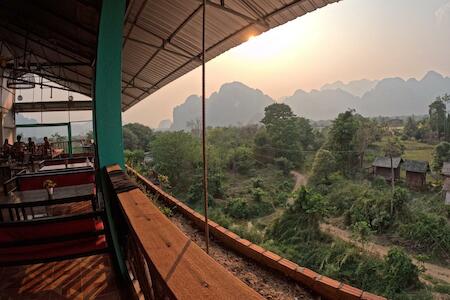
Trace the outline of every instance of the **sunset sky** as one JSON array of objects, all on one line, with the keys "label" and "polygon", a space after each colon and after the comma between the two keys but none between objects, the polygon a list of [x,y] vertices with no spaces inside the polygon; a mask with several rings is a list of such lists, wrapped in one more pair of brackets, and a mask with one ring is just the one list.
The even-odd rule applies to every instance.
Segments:
[{"label": "sunset sky", "polygon": [[[297,19],[255,38],[251,38],[248,42],[225,53],[207,64],[207,95],[219,89],[222,84],[238,80],[251,87],[260,89],[265,93],[276,99],[291,95],[298,89],[308,90],[320,88],[323,84],[340,80],[345,82],[362,78],[373,79],[398,76],[404,78],[415,77],[421,79],[428,70],[434,70],[444,75],[450,75],[450,0],[343,0]],[[124,122],[139,122],[156,128],[162,119],[172,119],[172,108],[182,103],[189,95],[201,93],[201,70],[196,69],[163,88],[124,113]]]}]

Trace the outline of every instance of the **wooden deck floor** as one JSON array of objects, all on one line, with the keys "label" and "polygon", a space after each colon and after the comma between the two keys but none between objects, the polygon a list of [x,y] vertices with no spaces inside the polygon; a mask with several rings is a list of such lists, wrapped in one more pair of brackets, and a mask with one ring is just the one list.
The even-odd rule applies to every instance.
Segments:
[{"label": "wooden deck floor", "polygon": [[121,294],[117,284],[108,255],[97,255],[88,257],[58,262],[22,266],[6,267],[0,268],[0,299],[31,299],[44,299],[48,300],[57,299],[100,299],[109,300],[124,299]]}]

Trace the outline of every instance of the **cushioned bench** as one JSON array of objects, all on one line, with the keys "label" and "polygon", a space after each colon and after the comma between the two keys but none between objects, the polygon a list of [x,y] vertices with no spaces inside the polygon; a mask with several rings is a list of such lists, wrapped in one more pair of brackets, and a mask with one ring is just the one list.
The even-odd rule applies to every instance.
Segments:
[{"label": "cushioned bench", "polygon": [[5,266],[14,265],[29,264],[48,261],[61,260],[102,253],[108,250],[103,219],[104,219],[104,212],[91,212],[82,214],[63,216],[43,218],[25,221],[0,223],[0,265]]},{"label": "cushioned bench", "polygon": [[16,177],[17,189],[21,191],[39,189],[43,189],[43,184],[45,180],[51,180],[56,183],[58,187],[64,186],[77,185],[91,183],[95,183],[95,175],[93,169],[79,169],[81,170],[59,171],[28,174],[24,174]]}]

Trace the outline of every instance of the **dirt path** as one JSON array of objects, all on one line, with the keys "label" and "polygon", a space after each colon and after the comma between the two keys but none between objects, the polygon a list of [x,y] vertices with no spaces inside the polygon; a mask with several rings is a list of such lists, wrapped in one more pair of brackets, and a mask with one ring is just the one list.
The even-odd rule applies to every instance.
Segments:
[{"label": "dirt path", "polygon": [[[425,271],[424,273],[433,277],[441,280],[445,282],[450,283],[450,269],[433,264],[428,263],[424,263]],[[361,247],[361,244],[352,239],[351,234],[349,232],[329,224],[321,224],[321,230],[328,233],[333,236],[337,237],[345,241]],[[364,248],[371,253],[382,257],[386,256],[390,248],[388,247],[371,242],[368,242]],[[307,177],[304,175],[296,171],[291,171],[291,175],[295,176],[295,184],[293,189],[293,193],[294,192],[307,183]],[[421,263],[414,258],[412,258],[413,262],[417,265],[421,265]],[[293,200],[289,198],[288,203],[291,204]]]},{"label": "dirt path", "polygon": [[[289,173],[294,177],[295,181],[295,183],[292,191],[293,193],[297,191],[301,187],[306,185],[307,183],[307,179],[306,175],[305,175],[293,170]],[[290,197],[287,202],[290,205],[292,205],[294,200],[292,197]]]},{"label": "dirt path", "polygon": [[293,187],[293,192],[297,191],[301,186],[305,186],[307,183],[307,179],[306,175],[300,173],[296,171],[291,171],[290,174],[294,176],[295,180],[294,189]]},{"label": "dirt path", "polygon": [[[282,300],[293,299],[317,299],[313,296],[310,293],[295,282],[282,274],[269,270],[260,266],[256,263],[248,259],[243,257],[236,253],[223,247],[212,240],[210,243],[210,255],[219,263],[229,271],[252,288],[266,299],[278,299]],[[189,221],[178,213],[171,217],[171,221],[193,241],[205,250],[205,246],[203,232],[198,231]]]},{"label": "dirt path", "polygon": [[[329,224],[322,223],[320,226],[322,231],[328,233],[333,236],[340,238],[342,240],[361,247],[361,244],[352,239],[351,234],[347,231],[334,226]],[[439,279],[445,282],[450,283],[450,269],[428,263],[424,263],[425,271],[424,273],[437,279]],[[367,242],[364,249],[378,256],[386,256],[390,248],[388,247],[371,242]],[[421,263],[412,257],[413,262],[417,265],[421,265]]]}]

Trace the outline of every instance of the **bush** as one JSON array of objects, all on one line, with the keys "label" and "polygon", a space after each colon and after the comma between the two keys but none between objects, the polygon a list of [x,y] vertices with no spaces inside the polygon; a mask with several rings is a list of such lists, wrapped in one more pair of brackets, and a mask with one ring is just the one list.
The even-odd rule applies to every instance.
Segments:
[{"label": "bush", "polygon": [[255,188],[262,188],[264,185],[263,179],[261,177],[257,177],[252,179],[252,186]]},{"label": "bush", "polygon": [[256,203],[249,203],[244,199],[240,198],[236,198],[229,201],[226,205],[224,209],[225,213],[234,218],[239,219],[246,219],[263,216],[273,211],[273,209],[270,203],[263,201]]},{"label": "bush", "polygon": [[371,185],[372,185],[373,188],[377,188],[380,189],[388,187],[388,185],[385,178],[381,176],[376,176],[372,181]]},{"label": "bush", "polygon": [[432,213],[425,213],[417,212],[411,222],[400,226],[400,232],[401,236],[413,242],[415,247],[419,250],[441,256],[444,256],[448,254],[450,250],[450,226],[446,218]]},{"label": "bush", "polygon": [[254,201],[259,202],[263,201],[263,199],[266,194],[264,190],[262,188],[259,187],[251,189],[251,193]]},{"label": "bush", "polygon": [[387,256],[385,258],[384,276],[385,280],[385,293],[388,295],[392,295],[399,292],[403,291],[407,289],[418,287],[420,285],[419,278],[419,271],[418,267],[413,264],[412,261],[404,251],[397,247],[393,247],[395,248],[390,249]]},{"label": "bush", "polygon": [[385,231],[392,223],[392,218],[390,214],[391,197],[389,191],[382,191],[369,188],[366,186],[364,189],[360,190],[360,194],[355,200],[349,210],[345,212],[345,223],[350,226],[358,222],[364,221],[368,224],[371,230],[379,232]]},{"label": "bush", "polygon": [[274,160],[276,166],[281,170],[282,170],[284,175],[288,175],[290,171],[291,170],[292,170],[294,166],[293,163],[286,158],[284,157],[279,157]]},{"label": "bush", "polygon": [[234,218],[239,219],[248,218],[251,214],[250,208],[248,204],[248,202],[241,198],[231,199],[226,205],[224,211],[229,215]]}]

